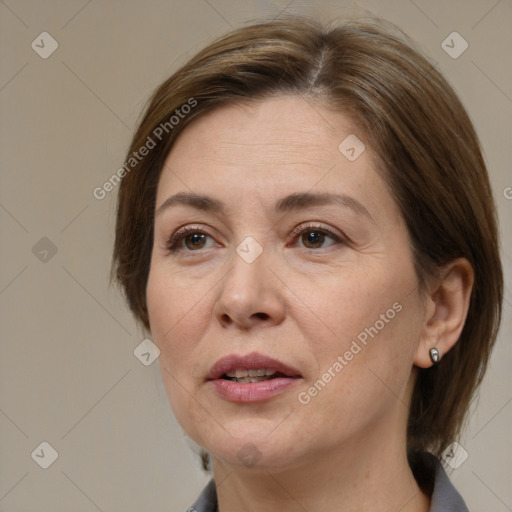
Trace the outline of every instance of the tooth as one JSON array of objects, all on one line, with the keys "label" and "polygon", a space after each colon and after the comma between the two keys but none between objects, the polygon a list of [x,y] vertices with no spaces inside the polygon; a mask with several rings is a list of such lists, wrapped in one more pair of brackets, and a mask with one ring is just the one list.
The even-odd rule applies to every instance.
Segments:
[{"label": "tooth", "polygon": [[249,376],[253,377],[258,376],[264,376],[265,374],[265,369],[252,369],[248,371]]},{"label": "tooth", "polygon": [[233,378],[242,379],[248,377],[260,377],[271,376],[277,373],[275,370],[263,369],[264,368],[260,369],[242,370],[239,369],[225,373],[226,377]]},{"label": "tooth", "polygon": [[255,383],[264,381],[269,380],[269,377],[265,376],[256,376],[252,377],[248,376],[249,377],[235,378],[234,377],[234,382],[241,383]]}]

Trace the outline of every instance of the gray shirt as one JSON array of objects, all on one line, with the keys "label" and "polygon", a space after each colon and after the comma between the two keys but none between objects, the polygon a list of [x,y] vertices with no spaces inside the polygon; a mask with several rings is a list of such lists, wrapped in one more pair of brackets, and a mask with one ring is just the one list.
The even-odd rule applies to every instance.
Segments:
[{"label": "gray shirt", "polygon": [[[431,505],[430,512],[469,512],[462,498],[450,481],[444,469],[439,461],[437,461],[435,479],[433,492],[431,498]],[[203,490],[194,505],[187,510],[187,512],[217,512],[217,495],[214,480],[212,479]]]}]

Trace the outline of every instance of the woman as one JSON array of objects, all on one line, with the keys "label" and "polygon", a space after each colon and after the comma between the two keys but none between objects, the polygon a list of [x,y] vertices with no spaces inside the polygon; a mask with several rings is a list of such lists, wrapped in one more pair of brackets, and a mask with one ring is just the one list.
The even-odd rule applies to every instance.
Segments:
[{"label": "woman", "polygon": [[442,76],[397,30],[381,21],[351,21],[330,29],[305,18],[287,18],[238,29],[205,48],[157,89],[133,138],[120,186],[113,268],[133,312],[160,349],[160,368],[172,409],[187,434],[205,450],[203,458],[214,477],[190,511],[346,510],[467,511],[439,461],[459,435],[472,396],[482,378],[499,326],[503,286],[493,199],[477,138],[463,106]]}]

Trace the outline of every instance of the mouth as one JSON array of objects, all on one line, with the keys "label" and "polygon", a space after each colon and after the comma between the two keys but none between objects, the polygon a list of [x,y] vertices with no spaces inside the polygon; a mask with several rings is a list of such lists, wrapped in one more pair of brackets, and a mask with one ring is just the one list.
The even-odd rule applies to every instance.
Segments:
[{"label": "mouth", "polygon": [[246,356],[230,355],[220,359],[211,367],[206,380],[212,383],[217,393],[223,398],[232,402],[258,402],[267,400],[277,395],[293,384],[302,379],[302,376],[298,370],[278,360],[256,353],[252,353]]},{"label": "mouth", "polygon": [[226,373],[221,376],[222,379],[233,381],[239,383],[253,383],[265,381],[270,380],[276,378],[284,378],[288,377],[288,376],[274,370],[261,368],[261,369],[242,370],[238,369],[237,370]]},{"label": "mouth", "polygon": [[208,372],[207,380],[223,379],[241,383],[252,383],[259,382],[276,378],[298,378],[302,377],[299,371],[292,367],[278,360],[263,355],[258,353],[252,353],[245,356],[231,355],[222,358],[215,363]]}]

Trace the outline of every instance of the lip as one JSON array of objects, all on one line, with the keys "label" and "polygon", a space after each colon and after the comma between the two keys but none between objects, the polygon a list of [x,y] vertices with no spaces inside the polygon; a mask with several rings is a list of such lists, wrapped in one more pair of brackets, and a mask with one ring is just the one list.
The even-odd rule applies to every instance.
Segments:
[{"label": "lip", "polygon": [[[280,361],[258,353],[252,353],[244,356],[232,354],[220,359],[212,366],[207,375],[207,383],[211,384],[219,396],[229,401],[242,403],[259,402],[271,399],[281,393],[290,386],[295,384],[303,378],[298,370]],[[237,370],[254,370],[263,368],[279,372],[282,376],[268,380],[254,383],[239,383],[221,378],[224,374]]]}]

